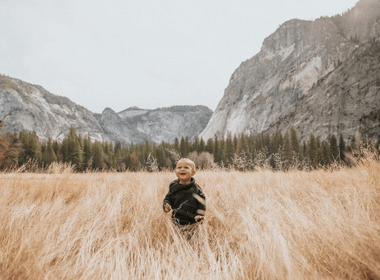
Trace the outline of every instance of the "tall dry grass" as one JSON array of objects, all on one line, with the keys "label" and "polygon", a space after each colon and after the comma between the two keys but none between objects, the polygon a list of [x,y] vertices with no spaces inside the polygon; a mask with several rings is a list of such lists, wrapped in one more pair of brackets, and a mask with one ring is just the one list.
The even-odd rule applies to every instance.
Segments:
[{"label": "tall dry grass", "polygon": [[380,164],[373,161],[368,161],[356,167],[331,171],[292,171],[285,173],[265,170],[245,173],[220,171],[199,172],[195,177],[205,192],[207,199],[207,220],[189,242],[178,233],[162,210],[162,200],[167,191],[167,185],[173,178],[173,173],[99,173],[75,174],[68,169],[56,167],[50,174],[34,174],[22,173],[0,174],[0,210],[1,218],[0,241],[0,279],[380,279]]}]

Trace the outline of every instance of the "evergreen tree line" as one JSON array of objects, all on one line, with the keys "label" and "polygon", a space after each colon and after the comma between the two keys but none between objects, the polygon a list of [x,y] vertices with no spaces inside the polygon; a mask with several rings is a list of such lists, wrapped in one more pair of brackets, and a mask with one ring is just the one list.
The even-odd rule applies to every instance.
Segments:
[{"label": "evergreen tree line", "polygon": [[360,135],[356,133],[350,143],[346,143],[340,134],[339,139],[333,134],[328,141],[321,141],[311,133],[308,141],[300,142],[295,128],[284,134],[277,132],[271,135],[263,134],[257,136],[237,135],[228,134],[226,138],[215,137],[205,141],[197,137],[191,141],[186,137],[176,138],[173,143],[163,142],[159,144],[146,142],[142,144],[133,144],[129,146],[124,146],[119,142],[113,143],[107,142],[91,141],[90,136],[84,137],[77,134],[75,128],[71,127],[70,131],[63,141],[49,140],[42,143],[35,132],[30,133],[23,131],[18,134],[9,134],[0,136],[0,169],[20,167],[32,162],[42,169],[49,167],[53,163],[69,163],[78,172],[102,170],[124,171],[128,170],[133,171],[147,170],[156,171],[173,168],[180,157],[190,157],[200,169],[219,168],[224,168],[242,170],[253,170],[257,167],[268,167],[278,170],[286,170],[290,168],[295,168],[308,170],[323,167],[328,167],[334,164],[351,164],[346,155],[350,154],[357,157],[361,156],[359,147],[364,144],[379,154],[379,141],[375,144],[360,139]]}]

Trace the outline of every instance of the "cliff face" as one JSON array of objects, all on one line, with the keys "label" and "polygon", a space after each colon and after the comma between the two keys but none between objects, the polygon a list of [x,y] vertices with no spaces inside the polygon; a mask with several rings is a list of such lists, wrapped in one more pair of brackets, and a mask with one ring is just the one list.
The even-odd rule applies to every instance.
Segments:
[{"label": "cliff face", "polygon": [[301,97],[295,106],[288,106],[287,109],[282,111],[281,120],[274,123],[267,128],[266,133],[271,133],[277,130],[281,131],[285,131],[289,130],[291,126],[295,126],[299,133],[300,138],[306,140],[311,133],[324,139],[332,134],[338,135],[342,133],[344,137],[350,139],[356,131],[360,132],[362,136],[377,140],[380,135],[380,42],[369,42],[358,48],[348,59],[341,63],[331,72],[318,81],[317,85],[310,89],[308,94]]},{"label": "cliff face", "polygon": [[79,134],[87,135],[88,132],[92,138],[100,141],[108,139],[96,119],[90,111],[74,103],[67,98],[54,95],[39,86],[29,84],[17,79],[1,76],[0,79],[0,118],[2,121],[2,132],[35,131],[41,140],[47,140],[48,138],[62,140],[68,132],[71,126],[74,126]]},{"label": "cliff face", "polygon": [[200,133],[206,126],[212,114],[211,110],[204,106],[173,106],[173,107],[154,109],[156,110],[147,110],[135,108],[131,108],[118,113],[108,108],[103,111],[101,115],[97,117],[101,126],[110,138],[116,141],[123,139],[122,144],[138,143],[144,141],[159,143],[163,141],[168,142],[172,142],[176,138],[187,137],[192,138]]},{"label": "cliff face", "polygon": [[182,136],[187,137],[190,139],[199,134],[206,126],[212,114],[212,110],[204,106],[173,106],[173,107],[157,109],[151,111],[146,114],[133,117],[130,121],[135,124],[136,128],[142,133],[148,135],[153,142],[159,143],[162,141],[168,141],[172,142],[177,137]]},{"label": "cliff face", "polygon": [[136,108],[130,108],[118,113],[107,107],[101,114],[95,114],[64,97],[57,96],[47,91],[40,86],[29,84],[20,80],[3,76],[0,76],[0,120],[2,120],[2,132],[35,131],[41,140],[45,142],[48,138],[61,140],[67,135],[71,126],[75,127],[78,134],[85,136],[89,135],[93,140],[106,141],[118,141],[124,144],[139,143],[146,141],[150,141],[158,143],[162,141],[171,141],[178,137],[187,136],[191,138],[200,133],[206,126],[212,114],[211,110],[203,106],[178,106],[153,110],[147,110]]},{"label": "cliff face", "polygon": [[[285,131],[294,125],[303,138],[311,131],[322,139],[326,138],[332,133],[341,133],[347,138],[353,131],[358,130],[365,134],[373,134],[375,130],[369,130],[362,120],[367,119],[367,115],[376,115],[376,109],[380,104],[378,91],[376,85],[378,62],[378,53],[367,51],[376,48],[376,42],[380,37],[380,1],[362,0],[346,14],[329,18],[321,18],[314,21],[291,20],[285,23],[264,41],[260,52],[252,58],[242,63],[232,75],[223,97],[204,131],[199,136],[205,139],[215,136],[224,137],[229,131],[233,134],[243,133],[248,134],[271,133],[277,130]],[[355,92],[349,88],[356,83],[361,85],[360,91]],[[363,98],[371,102],[371,107],[361,106]],[[352,61],[360,62],[361,67],[357,67],[354,74]],[[338,104],[342,99],[355,105],[351,106]],[[309,129],[312,118],[313,130]],[[368,82],[362,84],[365,76]],[[365,43],[373,42],[371,46]],[[340,110],[331,109],[336,107]]]}]

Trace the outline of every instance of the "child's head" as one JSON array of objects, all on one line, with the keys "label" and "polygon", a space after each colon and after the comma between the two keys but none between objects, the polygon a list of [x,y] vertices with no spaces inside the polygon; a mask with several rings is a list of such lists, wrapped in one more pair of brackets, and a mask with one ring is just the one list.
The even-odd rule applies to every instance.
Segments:
[{"label": "child's head", "polygon": [[182,184],[186,184],[190,183],[190,180],[192,176],[196,173],[196,170],[195,163],[191,160],[187,158],[182,158],[177,162],[175,170],[175,173],[178,179]]}]

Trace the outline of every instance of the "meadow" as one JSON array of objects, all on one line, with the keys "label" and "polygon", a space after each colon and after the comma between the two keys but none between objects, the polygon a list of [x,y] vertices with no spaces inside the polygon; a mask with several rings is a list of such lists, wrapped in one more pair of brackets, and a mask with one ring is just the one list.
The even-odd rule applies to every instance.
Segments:
[{"label": "meadow", "polygon": [[189,241],[172,225],[169,214],[165,214],[162,209],[162,201],[170,181],[175,178],[172,172],[74,173],[67,167],[48,174],[12,172],[0,174],[0,213],[1,217],[0,240],[0,279],[293,279],[380,279],[380,163],[375,161],[367,160],[355,167],[327,170],[275,172],[263,169],[252,172],[224,171],[200,171],[194,176],[205,192],[207,204],[206,219]]}]

